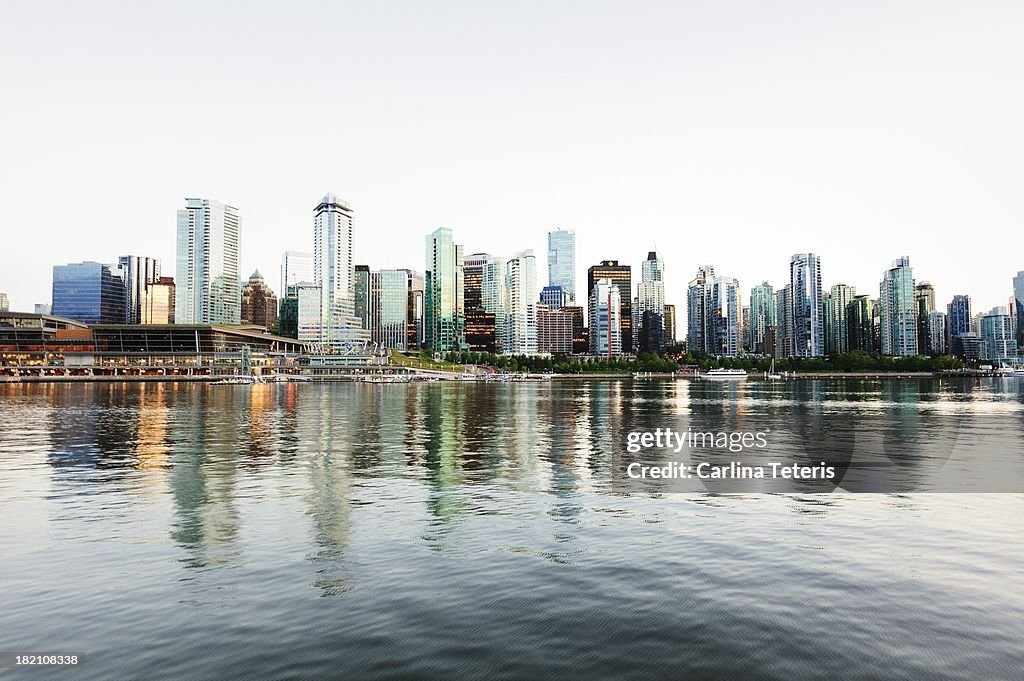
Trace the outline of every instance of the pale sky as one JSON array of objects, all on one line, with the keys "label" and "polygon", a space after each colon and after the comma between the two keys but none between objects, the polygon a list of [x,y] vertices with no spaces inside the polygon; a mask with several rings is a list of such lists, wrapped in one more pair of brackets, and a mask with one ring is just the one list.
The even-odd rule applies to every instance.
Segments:
[{"label": "pale sky", "polygon": [[933,281],[942,307],[954,293],[969,293],[978,311],[1007,303],[1013,274],[1024,269],[1021,202],[1024,173],[1024,2],[1000,2],[175,2],[8,2],[0,20],[0,186],[3,203],[0,285],[16,311],[50,300],[51,266],[80,259],[113,262],[122,254],[161,257],[165,274],[174,274],[175,213],[187,196],[211,197],[238,207],[242,216],[241,277],[259,267],[276,291],[282,250],[312,250],[312,210],[328,190],[348,201],[356,212],[355,259],[372,267],[424,267],[424,234],[447,225],[467,250],[505,255],[530,247],[538,256],[539,285],[546,283],[546,231],[560,226],[577,231],[577,290],[585,288],[587,265],[614,258],[635,266],[656,246],[665,258],[668,302],[682,306],[687,282],[703,262],[739,279],[745,298],[759,281],[786,284],[791,253],[813,251],[821,256],[824,287],[842,281],[877,296],[879,278],[892,259],[909,254],[917,279]]}]

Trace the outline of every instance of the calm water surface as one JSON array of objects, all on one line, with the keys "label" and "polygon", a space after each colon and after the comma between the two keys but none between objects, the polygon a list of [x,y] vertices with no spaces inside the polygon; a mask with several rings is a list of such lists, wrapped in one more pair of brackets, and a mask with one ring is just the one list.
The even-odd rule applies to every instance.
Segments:
[{"label": "calm water surface", "polygon": [[309,384],[246,386],[104,384],[82,385],[0,385],[0,651],[77,651],[87,658],[77,670],[0,670],[0,678],[79,679],[610,679],[685,678],[1021,679],[1024,668],[1024,494],[946,494],[664,494],[624,491],[613,473],[627,431],[704,415],[783,432],[795,413],[823,413],[837,423],[868,424],[906,471],[929,471],[932,448],[954,439],[971,457],[990,457],[1016,476],[1023,465],[1024,381],[947,383],[933,381],[754,383],[726,387],[684,382],[592,381],[528,385],[444,384],[389,385]]}]

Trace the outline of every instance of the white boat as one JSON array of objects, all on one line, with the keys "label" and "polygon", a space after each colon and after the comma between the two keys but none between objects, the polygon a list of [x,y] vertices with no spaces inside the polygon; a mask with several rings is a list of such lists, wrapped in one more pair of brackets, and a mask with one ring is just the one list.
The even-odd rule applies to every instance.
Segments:
[{"label": "white boat", "polygon": [[743,380],[747,378],[747,372],[742,369],[726,369],[720,368],[710,370],[702,375],[701,378],[716,380]]},{"label": "white boat", "polygon": [[267,382],[260,375],[235,375],[234,376],[230,376],[218,381],[214,382],[213,385],[250,385]]},{"label": "white boat", "polygon": [[779,380],[783,379],[783,376],[775,372],[775,364],[774,359],[772,359],[769,371],[765,373],[765,378],[769,380]]}]

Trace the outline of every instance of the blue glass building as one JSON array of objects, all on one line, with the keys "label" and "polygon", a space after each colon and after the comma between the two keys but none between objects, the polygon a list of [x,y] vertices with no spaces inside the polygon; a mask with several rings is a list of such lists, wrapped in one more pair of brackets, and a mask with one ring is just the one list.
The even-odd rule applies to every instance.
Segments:
[{"label": "blue glass building", "polygon": [[108,323],[123,324],[125,319],[126,293],[125,282],[121,277],[113,273],[108,265],[95,262],[84,262],[53,266],[52,297],[52,315],[90,324]]}]

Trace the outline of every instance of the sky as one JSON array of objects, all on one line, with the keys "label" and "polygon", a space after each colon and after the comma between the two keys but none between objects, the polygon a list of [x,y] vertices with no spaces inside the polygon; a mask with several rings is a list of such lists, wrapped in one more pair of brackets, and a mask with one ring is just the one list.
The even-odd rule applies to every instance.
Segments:
[{"label": "sky", "polygon": [[0,25],[0,192],[3,199],[0,286],[16,311],[49,302],[52,265],[83,260],[111,262],[126,254],[160,257],[165,274],[174,275],[175,214],[187,197],[211,197],[241,209],[241,278],[258,267],[275,290],[283,250],[312,250],[313,210],[324,193],[335,192],[355,209],[354,259],[373,268],[424,268],[424,236],[438,226],[449,226],[467,251],[505,255],[532,247],[538,257],[539,286],[546,283],[546,232],[557,227],[576,230],[577,290],[585,290],[586,267],[606,258],[638,266],[654,247],[665,259],[667,300],[682,308],[687,283],[703,263],[738,279],[745,294],[764,279],[776,286],[787,284],[789,256],[800,251],[820,254],[824,287],[843,282],[877,296],[879,279],[894,258],[909,255],[917,279],[934,282],[940,306],[957,293],[969,293],[977,311],[1007,304],[1013,275],[1024,268],[1021,202],[1024,179],[1024,2],[559,2],[539,2],[9,2]]}]

